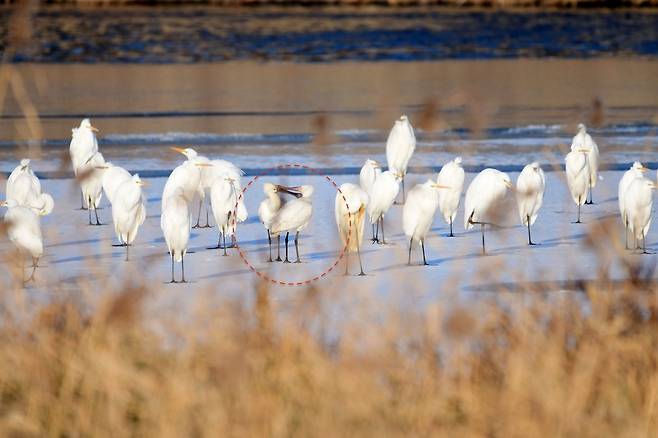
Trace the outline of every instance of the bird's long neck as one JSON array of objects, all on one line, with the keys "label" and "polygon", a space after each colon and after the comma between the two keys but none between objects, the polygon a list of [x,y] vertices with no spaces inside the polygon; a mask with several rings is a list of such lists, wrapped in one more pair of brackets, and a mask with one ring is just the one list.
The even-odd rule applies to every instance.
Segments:
[{"label": "bird's long neck", "polygon": [[269,193],[268,196],[268,201],[272,210],[277,210],[280,208],[281,204],[281,200],[280,196],[276,193]]}]

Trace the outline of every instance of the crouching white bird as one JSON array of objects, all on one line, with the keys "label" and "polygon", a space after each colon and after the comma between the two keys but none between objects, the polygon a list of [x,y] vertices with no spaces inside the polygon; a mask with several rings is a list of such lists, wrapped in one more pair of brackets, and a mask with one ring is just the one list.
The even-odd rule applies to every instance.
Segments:
[{"label": "crouching white bird", "polygon": [[[299,198],[302,195],[297,192],[291,191],[290,187],[287,187],[270,183],[265,183],[263,186],[263,191],[266,197],[260,204],[258,210],[258,216],[260,220],[267,232],[269,251],[269,257],[268,262],[272,262],[272,243],[271,224],[277,214],[285,201],[280,195],[282,193],[288,193]],[[279,242],[280,234],[277,238],[277,248],[278,252],[276,260],[281,262]]]},{"label": "crouching white bird", "polygon": [[482,253],[486,254],[485,245],[485,238],[484,229],[486,224],[493,225],[495,220],[501,213],[500,208],[507,195],[508,189],[512,188],[511,180],[507,174],[495,169],[487,168],[480,172],[473,180],[466,191],[465,200],[464,226],[467,231],[477,224],[481,225],[482,245]]},{"label": "crouching white bird", "polygon": [[32,257],[32,272],[30,276],[26,281],[23,277],[24,283],[34,279],[34,276],[39,260],[43,255],[43,242],[39,216],[42,214],[32,207],[20,205],[13,199],[8,199],[0,204],[8,209],[4,217],[5,224],[7,228],[8,238],[18,250],[21,262],[26,255]]},{"label": "crouching white bird", "polygon": [[140,226],[144,223],[146,216],[145,198],[142,189],[145,184],[141,179],[137,173],[130,180],[126,180],[119,185],[114,193],[114,201],[112,204],[112,215],[116,236],[122,246],[126,247],[126,256],[125,260],[129,261],[129,248],[136,237]]},{"label": "crouching white bird", "polygon": [[161,217],[161,226],[171,259],[171,279],[170,283],[175,283],[174,266],[175,262],[180,262],[182,275],[180,283],[186,283],[184,271],[184,258],[187,252],[188,245],[190,234],[190,211],[187,199],[182,188],[179,187],[171,193],[167,199],[163,199],[163,205]]},{"label": "crouching white bird", "polygon": [[653,192],[656,188],[656,183],[646,178],[634,178],[630,184],[625,196],[625,208],[630,232],[632,233],[635,238],[636,242],[642,240],[643,253],[647,255],[646,244],[646,236],[650,228],[653,202]]},{"label": "crouching white bird", "polygon": [[294,263],[301,263],[299,255],[298,241],[300,232],[306,228],[312,216],[312,204],[311,197],[314,191],[313,185],[304,185],[300,187],[290,187],[290,192],[297,193],[301,196],[284,204],[274,218],[271,225],[271,231],[272,235],[278,237],[282,232],[286,232],[285,243],[286,257],[283,263],[290,263],[288,256],[288,244],[290,232],[295,232],[295,246],[297,259]]},{"label": "crouching white bird", "polygon": [[[87,118],[82,120],[78,128],[73,128],[69,151],[75,177],[77,177],[89,158],[99,151],[96,135],[98,129],[91,125],[90,119]],[[82,192],[82,202],[81,209],[85,209],[87,201]]]},{"label": "crouching white bird", "polygon": [[575,223],[581,223],[580,214],[582,205],[585,204],[589,183],[589,171],[587,163],[587,150],[570,151],[565,158],[565,165],[568,187],[572,198],[578,207],[578,215]]},{"label": "crouching white bird", "polygon": [[573,152],[577,152],[581,150],[586,150],[586,157],[588,172],[588,184],[589,200],[585,200],[585,204],[593,204],[592,190],[596,185],[598,179],[599,157],[599,151],[598,146],[587,132],[587,130],[584,124],[580,123],[578,126],[578,132],[572,141],[571,150]]},{"label": "crouching white bird", "polygon": [[363,239],[363,232],[368,202],[368,195],[360,186],[350,183],[345,183],[340,186],[335,199],[335,216],[339,234],[343,245],[345,246],[345,255],[346,259],[345,272],[347,276],[349,272],[349,252],[356,252],[358,257],[360,269],[360,276],[365,275],[362,264],[360,253],[360,249]]},{"label": "crouching white bird", "polygon": [[[86,161],[80,168],[77,176],[88,211],[89,225],[102,225],[99,219],[97,210],[100,204],[102,197],[103,188],[102,183],[103,177],[102,170],[98,168],[106,164],[103,156],[100,152],[97,152],[89,157]],[[95,215],[96,223],[92,224],[92,216],[91,214],[92,208]]]},{"label": "crouching white bird", "polygon": [[403,204],[405,201],[404,177],[406,176],[408,164],[416,146],[416,140],[413,128],[406,115],[402,115],[394,124],[387,139],[386,148],[386,156],[389,170],[396,174],[400,175],[402,184],[402,188]]},{"label": "crouching white bird", "polygon": [[[401,177],[399,174],[395,174],[391,171],[387,170],[377,177],[371,191],[369,198],[369,218],[372,225],[376,224],[376,229],[375,234],[372,240],[377,243],[385,244],[384,223],[384,217],[393,204],[400,190],[400,182]],[[379,238],[380,225],[381,227],[381,241]]]},{"label": "crouching white bird", "polygon": [[521,223],[527,227],[528,237],[528,245],[535,245],[532,241],[530,228],[536,220],[538,212],[542,205],[545,188],[545,178],[544,173],[538,162],[534,162],[525,166],[519,175],[516,184],[516,197]]},{"label": "crouching white bird", "polygon": [[439,209],[443,218],[450,227],[450,232],[449,237],[454,237],[453,230],[453,222],[456,217],[464,184],[465,174],[462,164],[462,157],[456,157],[455,159],[445,164],[441,169],[437,177],[437,184],[446,186],[450,188],[439,191]]},{"label": "crouching white bird", "polygon": [[428,265],[426,258],[424,245],[426,237],[430,230],[436,212],[439,207],[439,189],[451,189],[451,187],[438,184],[431,180],[427,180],[425,183],[414,186],[409,193],[409,197],[406,202],[403,209],[403,230],[409,241],[408,260],[408,264],[411,265],[411,253],[414,242],[420,243],[422,251],[424,265]]},{"label": "crouching white bird", "polygon": [[625,196],[631,182],[636,178],[643,178],[643,174],[649,170],[641,164],[641,162],[635,161],[628,171],[626,171],[619,182],[618,191],[618,200],[619,208],[625,232],[625,243],[626,249],[629,249],[628,242],[628,228],[629,230],[628,220],[625,209]]}]

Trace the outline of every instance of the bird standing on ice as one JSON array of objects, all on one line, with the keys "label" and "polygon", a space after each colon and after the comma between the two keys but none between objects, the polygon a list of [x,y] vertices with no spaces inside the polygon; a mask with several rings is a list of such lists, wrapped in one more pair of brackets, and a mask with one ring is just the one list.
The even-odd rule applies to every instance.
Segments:
[{"label": "bird standing on ice", "polygon": [[237,215],[237,206],[239,194],[235,180],[229,176],[224,176],[215,179],[211,186],[210,198],[213,213],[219,232],[219,239],[217,247],[211,249],[223,249],[223,256],[227,255],[226,235],[230,233],[235,227],[234,223],[238,220]]},{"label": "bird standing on ice", "polygon": [[450,232],[449,237],[454,237],[453,230],[453,222],[456,217],[464,184],[465,174],[462,164],[462,157],[456,157],[455,159],[445,164],[441,169],[437,177],[437,184],[446,186],[451,188],[439,191],[439,209],[446,223],[450,224]]},{"label": "bird standing on ice", "polygon": [[[99,220],[98,214],[97,210],[100,204],[102,197],[103,188],[102,184],[103,176],[102,171],[98,168],[105,164],[104,156],[99,152],[95,152],[92,156],[88,158],[84,165],[80,167],[78,177],[82,192],[87,206],[89,219],[89,225],[102,225]],[[92,223],[91,212],[92,208],[94,212],[96,220],[95,224]]]},{"label": "bird standing on ice", "polygon": [[21,260],[21,266],[23,266],[23,258],[26,254],[32,258],[32,272],[30,276],[26,281],[23,277],[23,282],[28,282],[33,280],[39,259],[43,256],[43,242],[39,216],[44,214],[32,207],[19,205],[14,199],[8,199],[0,204],[8,209],[4,217],[5,225],[6,223],[8,237],[17,249]]},{"label": "bird standing on ice", "polygon": [[[263,186],[263,191],[266,197],[259,205],[258,214],[260,220],[267,232],[269,249],[269,257],[268,262],[272,262],[272,242],[271,225],[274,218],[279,211],[281,207],[285,202],[280,195],[280,193],[288,193],[297,197],[302,196],[298,193],[293,191],[288,187],[277,185],[270,183],[265,183]],[[277,236],[277,250],[278,252],[276,261],[281,261],[279,244],[280,236]]]},{"label": "bird standing on ice", "polygon": [[161,226],[171,259],[171,279],[170,283],[175,283],[174,266],[175,262],[180,262],[182,275],[181,283],[186,283],[184,269],[184,258],[187,250],[190,234],[190,215],[189,202],[186,197],[183,188],[179,187],[171,192],[168,198],[163,200],[163,205],[161,217]]},{"label": "bird standing on ice", "polygon": [[[206,225],[202,226],[200,224],[200,219],[203,206],[205,204],[206,192],[209,191],[212,183],[212,176],[209,166],[199,166],[199,183],[196,192],[199,199],[199,204],[196,224],[191,228],[210,228],[208,208],[206,205]],[[193,164],[206,163],[210,163],[210,161],[207,157],[200,155],[193,148],[182,148],[172,147],[171,149],[182,154]]]},{"label": "bird standing on ice", "polygon": [[279,211],[274,218],[271,225],[271,231],[272,235],[277,236],[277,242],[279,236],[282,232],[286,232],[285,242],[286,256],[284,263],[290,263],[288,256],[288,244],[290,232],[296,232],[295,239],[295,246],[297,258],[296,263],[301,263],[299,255],[298,241],[300,232],[307,227],[312,215],[312,203],[310,198],[314,191],[313,186],[308,185],[304,185],[300,187],[290,187],[290,191],[299,193],[302,196],[286,203]]},{"label": "bird standing on ice", "polygon": [[[172,171],[165,184],[162,197],[162,209],[164,210],[167,201],[174,198],[173,195],[179,192],[178,195],[181,196],[191,205],[198,193],[201,175],[201,170],[200,166],[205,163],[196,163],[190,160],[186,160]],[[178,152],[178,148],[172,149]]]},{"label": "bird standing on ice", "polygon": [[363,231],[368,201],[368,195],[360,186],[350,183],[345,183],[340,186],[335,199],[335,216],[339,234],[343,245],[347,245],[345,252],[346,261],[345,270],[345,275],[349,274],[348,270],[349,264],[349,252],[356,252],[358,257],[360,269],[360,276],[365,275],[360,255],[360,248],[363,238]]},{"label": "bird standing on ice", "polygon": [[[365,191],[369,197],[375,181],[382,172],[381,168],[375,160],[367,159],[360,171],[359,180],[361,188]],[[372,236],[373,242],[375,235],[375,227],[372,223]]]},{"label": "bird standing on ice", "polygon": [[126,170],[120,166],[116,166],[109,162],[105,162],[105,163],[96,167],[96,169],[100,170],[102,175],[101,184],[104,192],[111,205],[114,201],[114,194],[119,186],[124,182],[132,179],[132,175]]},{"label": "bird standing on ice", "polygon": [[228,178],[232,181],[231,184],[235,192],[236,198],[231,207],[234,215],[229,222],[226,231],[231,238],[231,244],[229,248],[235,247],[236,240],[235,236],[237,224],[245,221],[248,217],[248,213],[245,205],[241,182],[241,177],[245,174],[242,170],[229,161],[216,159],[218,160],[213,160],[208,163],[199,164],[206,175],[206,179],[210,182],[211,192],[214,182],[219,179],[224,180]]},{"label": "bird standing on ice", "polygon": [[516,185],[516,197],[520,218],[523,225],[527,226],[528,236],[528,245],[535,245],[532,241],[531,237],[530,226],[533,225],[538,215],[538,212],[542,205],[545,188],[545,178],[544,173],[538,162],[534,162],[525,166],[518,177]]},{"label": "bird standing on ice", "polygon": [[[95,134],[100,131],[93,126],[88,118],[82,120],[78,128],[73,128],[71,141],[69,151],[75,176],[78,177],[78,175],[87,162],[88,159],[99,151],[97,139]],[[87,201],[83,192],[81,209],[87,208]]]},{"label": "bird standing on ice", "polygon": [[585,204],[593,204],[592,190],[596,185],[598,178],[599,156],[599,150],[597,145],[588,133],[584,124],[580,123],[578,126],[578,132],[572,141],[571,150],[572,152],[576,152],[580,150],[587,150],[586,158],[588,171],[588,184],[589,200],[585,200]]},{"label": "bird standing on ice", "polygon": [[625,209],[625,196],[631,182],[636,178],[644,178],[643,174],[649,170],[642,165],[642,163],[635,161],[628,171],[626,171],[619,182],[618,191],[618,200],[620,212],[625,231],[625,245],[626,249],[629,249],[628,242],[628,228],[629,230],[628,220]]},{"label": "bird standing on ice", "polygon": [[576,223],[581,223],[580,217],[581,207],[586,201],[589,182],[589,171],[587,163],[587,155],[588,151],[584,149],[569,152],[565,158],[567,182],[571,196],[578,207],[578,215]]},{"label": "bird standing on ice", "polygon": [[464,226],[467,231],[477,224],[481,225],[482,243],[482,253],[486,255],[484,228],[486,224],[492,224],[496,217],[500,212],[501,204],[507,196],[507,191],[512,188],[511,180],[507,174],[494,169],[488,168],[480,172],[473,180],[466,191],[465,200]]},{"label": "bird standing on ice", "polygon": [[389,134],[386,145],[386,154],[388,166],[388,170],[396,174],[400,175],[402,183],[402,188],[403,204],[405,201],[404,179],[406,175],[409,161],[416,147],[416,140],[413,128],[406,115],[402,115],[395,123]]},{"label": "bird standing on ice", "polygon": [[[400,188],[399,182],[401,178],[400,174],[395,174],[391,171],[387,170],[377,177],[371,191],[369,198],[369,218],[372,225],[376,224],[376,230],[373,242],[385,244],[384,223],[384,217],[393,204],[395,199],[398,195]],[[380,224],[382,238],[380,242],[379,238]]]},{"label": "bird standing on ice", "polygon": [[144,222],[146,218],[146,213],[145,200],[142,188],[145,184],[141,179],[137,173],[130,180],[126,180],[119,185],[114,193],[114,199],[112,203],[112,214],[115,231],[117,237],[122,246],[126,247],[126,256],[125,260],[129,261],[129,247],[135,239],[139,228]]},{"label": "bird standing on ice", "polygon": [[636,245],[641,240],[643,244],[642,247],[644,255],[648,253],[646,247],[646,236],[650,228],[653,202],[653,192],[656,188],[656,183],[646,178],[636,178],[631,181],[625,196],[625,207],[629,229],[636,241]]},{"label": "bird standing on ice", "polygon": [[420,243],[422,251],[424,265],[428,265],[426,258],[424,244],[434,219],[435,214],[440,205],[439,196],[439,189],[451,189],[451,187],[438,184],[431,180],[427,180],[425,183],[416,185],[410,190],[408,199],[403,208],[403,229],[406,236],[409,240],[408,263],[411,266],[411,254],[414,241]]}]

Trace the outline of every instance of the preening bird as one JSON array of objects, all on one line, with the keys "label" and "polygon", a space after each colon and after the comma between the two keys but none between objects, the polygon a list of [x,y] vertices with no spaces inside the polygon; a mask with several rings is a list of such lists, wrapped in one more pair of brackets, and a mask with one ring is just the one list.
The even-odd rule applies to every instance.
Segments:
[{"label": "preening bird", "polygon": [[8,209],[4,219],[7,229],[8,238],[18,250],[21,262],[26,255],[32,257],[32,272],[30,276],[27,280],[23,279],[24,282],[33,280],[39,259],[43,256],[43,242],[39,216],[41,214],[35,208],[27,206],[19,205],[14,199],[8,199],[0,204]]},{"label": "preening bird", "polygon": [[[88,159],[99,151],[98,144],[95,133],[99,130],[93,126],[88,118],[82,120],[78,128],[72,128],[72,137],[69,150],[74,173],[76,177],[87,163]],[[81,209],[85,209],[87,200],[82,192],[82,202]]]},{"label": "preening bird", "polygon": [[[200,219],[203,205],[205,204],[206,192],[209,191],[212,183],[212,177],[210,168],[206,166],[199,166],[199,183],[196,191],[199,201],[198,213],[196,223],[192,228],[210,228],[208,208],[206,205],[206,225],[202,226],[200,224]],[[193,164],[204,163],[210,163],[210,161],[207,157],[200,155],[192,148],[182,148],[172,147],[171,149],[182,154]]]},{"label": "preening bird", "polygon": [[120,166],[116,166],[109,162],[105,162],[104,164],[96,167],[102,174],[101,183],[103,190],[110,204],[114,204],[114,194],[119,186],[124,182],[132,180],[132,175],[126,170]]},{"label": "preening bird", "polygon": [[530,228],[534,223],[538,215],[538,212],[542,205],[545,188],[545,178],[544,173],[538,162],[534,162],[525,166],[518,177],[516,185],[516,197],[521,223],[527,227],[528,235],[528,245],[534,245],[531,238]]},{"label": "preening bird", "polygon": [[437,184],[449,187],[448,189],[439,191],[439,209],[443,218],[450,226],[450,232],[449,237],[454,237],[453,230],[453,222],[456,217],[464,184],[465,174],[462,164],[462,157],[456,157],[455,159],[445,164],[441,169],[437,177]]},{"label": "preening bird", "polygon": [[289,263],[288,254],[288,242],[290,232],[295,232],[295,246],[297,258],[296,263],[300,263],[298,243],[300,232],[307,227],[312,215],[312,202],[310,198],[315,190],[312,185],[304,185],[300,187],[290,187],[290,192],[297,193],[301,196],[286,203],[282,206],[272,221],[271,226],[271,234],[277,238],[278,243],[278,237],[282,232],[286,232],[285,242],[286,256],[284,263]]},{"label": "preening bird", "polygon": [[589,200],[585,200],[585,204],[593,204],[592,191],[593,187],[595,187],[598,179],[599,155],[599,150],[597,145],[588,133],[584,124],[580,123],[578,126],[578,132],[572,141],[571,150],[572,152],[576,152],[580,150],[586,150],[587,154],[586,158],[588,169],[588,182]]},{"label": "preening bird", "polygon": [[186,283],[184,271],[184,258],[187,251],[190,234],[190,214],[189,203],[182,188],[178,187],[171,193],[167,199],[163,199],[163,205],[161,217],[161,226],[171,259],[171,283],[175,283],[174,266],[174,262],[180,262],[182,275],[181,283]]},{"label": "preening bird", "polygon": [[650,228],[653,202],[653,192],[656,188],[656,183],[646,178],[635,178],[630,183],[625,195],[625,208],[629,229],[633,235],[637,244],[641,239],[643,243],[643,253],[647,255],[646,244],[646,236]]},{"label": "preening bird", "polygon": [[[375,236],[373,238],[373,242],[385,244],[384,223],[384,217],[393,204],[399,192],[401,175],[395,174],[391,171],[387,170],[377,177],[371,191],[369,198],[369,217],[371,224],[376,224]],[[380,242],[379,238],[380,225],[382,238]]]},{"label": "preening bird", "polygon": [[409,240],[408,263],[410,266],[412,249],[414,241],[420,243],[422,251],[424,265],[428,265],[426,258],[424,245],[426,237],[432,225],[436,211],[439,207],[439,193],[440,189],[451,189],[451,187],[438,184],[431,180],[427,180],[425,183],[416,185],[410,190],[408,198],[403,208],[403,230],[406,236]]},{"label": "preening bird", "polygon": [[493,225],[496,217],[500,215],[500,208],[507,195],[508,189],[512,188],[511,180],[508,175],[495,169],[487,168],[480,172],[473,180],[466,191],[465,200],[464,226],[467,231],[477,224],[481,225],[482,243],[482,252],[486,254],[485,245],[485,238],[484,229],[486,224]]},{"label": "preening bird", "polygon": [[[101,225],[98,215],[97,209],[100,204],[103,189],[102,182],[103,177],[102,170],[98,168],[106,164],[103,156],[100,152],[96,152],[86,161],[84,165],[80,167],[77,177],[79,181],[84,199],[88,209],[89,225]],[[91,210],[93,209],[96,220],[95,224],[92,223]]]},{"label": "preening bird", "polygon": [[[271,225],[274,218],[279,211],[285,200],[281,197],[280,193],[288,193],[298,197],[302,195],[297,192],[293,192],[289,187],[268,183],[263,184],[263,191],[266,197],[259,205],[258,214],[260,220],[267,232],[269,249],[269,257],[268,262],[272,262],[272,242]],[[281,261],[279,242],[280,236],[277,234],[277,261]]]},{"label": "preening bird", "polygon": [[345,252],[346,261],[345,270],[345,275],[348,275],[349,257],[349,252],[356,252],[358,257],[360,269],[360,276],[365,275],[362,264],[360,253],[360,249],[363,239],[363,231],[368,201],[368,196],[365,190],[355,184],[349,183],[345,183],[340,186],[335,199],[335,216],[339,234],[343,245],[347,245]]},{"label": "preening bird", "polygon": [[114,193],[114,199],[112,203],[112,216],[116,235],[120,243],[118,246],[124,246],[126,249],[126,261],[129,261],[129,247],[135,239],[137,235],[139,227],[144,223],[146,216],[145,198],[142,189],[145,184],[141,179],[137,173],[128,180],[124,180],[116,189]]},{"label": "preening bird", "polygon": [[572,198],[578,207],[578,217],[576,223],[581,223],[580,216],[581,207],[586,201],[589,182],[589,171],[587,163],[587,150],[581,149],[581,150],[569,152],[565,158],[567,182]]},{"label": "preening bird", "polygon": [[625,231],[625,246],[628,250],[628,230],[629,228],[627,216],[625,210],[625,196],[631,182],[636,178],[644,178],[643,174],[649,170],[641,164],[641,162],[635,161],[628,171],[626,171],[619,182],[618,191],[618,200],[620,212]]},{"label": "preening bird", "polygon": [[416,140],[413,128],[406,115],[402,115],[395,123],[390,132],[386,144],[386,156],[389,170],[396,174],[400,175],[402,183],[403,204],[405,201],[404,178],[405,178],[409,161],[416,147]]},{"label": "preening bird", "polygon": [[225,257],[227,253],[226,235],[230,233],[231,229],[235,229],[234,223],[237,221],[237,207],[239,192],[236,186],[236,181],[232,178],[228,176],[224,176],[215,179],[212,184],[210,193],[212,210],[219,232],[219,240],[216,249],[223,249]]},{"label": "preening bird", "polygon": [[48,194],[41,192],[41,185],[39,180],[30,167],[30,160],[24,158],[19,165],[13,170],[7,182],[6,195],[7,199],[13,199],[19,205],[30,207],[34,208],[38,215],[47,215],[51,213],[54,207],[54,199]]}]

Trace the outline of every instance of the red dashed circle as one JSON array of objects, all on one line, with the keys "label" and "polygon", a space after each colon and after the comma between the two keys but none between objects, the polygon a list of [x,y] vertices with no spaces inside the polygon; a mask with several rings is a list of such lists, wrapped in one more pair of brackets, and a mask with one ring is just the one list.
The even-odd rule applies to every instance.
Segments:
[{"label": "red dashed circle", "polygon": [[[273,284],[293,287],[307,285],[323,278],[329,274],[339,263],[344,256],[348,248],[352,234],[352,229],[353,223],[347,200],[336,183],[331,177],[322,174],[315,169],[309,166],[300,164],[283,164],[271,169],[266,169],[251,179],[240,192],[236,202],[231,224],[235,231],[235,248],[243,262],[248,266],[250,270],[264,280]],[[271,277],[266,273],[258,270],[255,266],[250,263],[245,254],[239,245],[237,237],[237,230],[236,215],[238,204],[246,192],[256,181],[262,177],[267,176],[270,170],[277,169],[284,169],[287,168],[299,168],[308,170],[318,176],[322,177],[331,184],[342,197],[347,207],[349,228],[345,245],[342,249],[337,259],[326,269],[322,272],[308,279],[299,281],[287,281]]]}]

